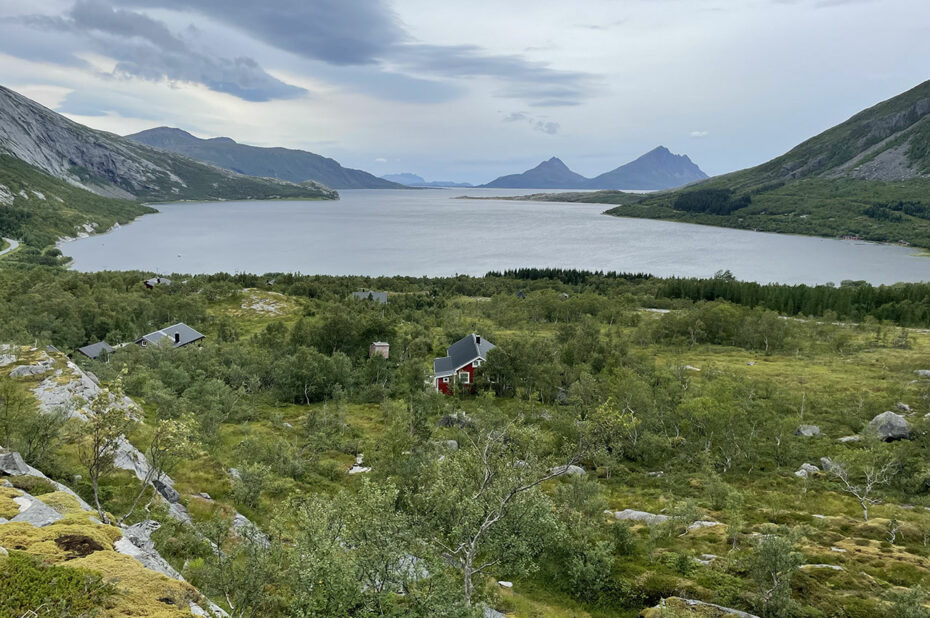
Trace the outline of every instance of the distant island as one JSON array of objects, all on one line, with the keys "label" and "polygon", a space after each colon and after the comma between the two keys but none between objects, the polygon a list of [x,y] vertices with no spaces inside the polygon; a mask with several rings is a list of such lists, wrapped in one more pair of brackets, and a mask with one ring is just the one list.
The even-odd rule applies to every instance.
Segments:
[{"label": "distant island", "polygon": [[481,188],[518,188],[600,190],[606,189],[621,190],[658,190],[678,187],[708,178],[706,174],[685,155],[674,154],[663,146],[659,146],[633,161],[590,179],[569,169],[567,165],[556,156],[523,173],[502,176],[486,184]]},{"label": "distant island", "polygon": [[181,129],[169,127],[158,127],[127,136],[131,140],[250,176],[273,178],[298,183],[308,181],[314,181],[335,189],[403,188],[400,184],[379,178],[362,170],[346,168],[333,159],[307,151],[277,147],[268,148],[241,144],[228,137],[201,139]]},{"label": "distant island", "polygon": [[398,173],[396,174],[388,174],[380,176],[382,179],[408,187],[415,187],[419,188],[424,187],[449,188],[464,188],[475,187],[470,183],[465,183],[449,181],[427,181],[420,176],[412,173]]}]

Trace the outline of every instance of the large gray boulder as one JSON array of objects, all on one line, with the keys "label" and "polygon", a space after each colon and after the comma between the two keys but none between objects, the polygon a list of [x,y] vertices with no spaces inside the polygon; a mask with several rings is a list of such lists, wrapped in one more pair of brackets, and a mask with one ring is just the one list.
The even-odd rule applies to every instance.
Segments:
[{"label": "large gray boulder", "polygon": [[50,366],[41,363],[34,365],[21,365],[14,368],[9,374],[10,377],[18,378],[21,377],[27,377],[35,375],[43,374],[49,371]]},{"label": "large gray boulder", "polygon": [[548,473],[551,474],[569,476],[586,476],[586,471],[578,465],[563,465],[561,466],[557,466],[549,469]]},{"label": "large gray boulder", "polygon": [[808,425],[804,424],[806,425],[801,425],[796,429],[795,434],[796,436],[811,437],[818,436],[821,432],[820,428],[815,425]]},{"label": "large gray boulder", "polygon": [[908,421],[902,416],[891,411],[885,411],[872,419],[868,426],[868,430],[873,433],[880,439],[884,441],[890,441],[910,438],[910,427]]},{"label": "large gray boulder", "polygon": [[659,524],[669,520],[668,516],[660,514],[655,514],[648,512],[631,509],[625,509],[613,513],[615,519],[623,521],[638,521],[650,524]]},{"label": "large gray boulder", "polygon": [[0,448],[0,473],[10,476],[30,475],[30,468],[23,460],[19,453],[10,451]]},{"label": "large gray boulder", "polygon": [[916,370],[915,372],[918,376],[923,377],[930,377],[930,370],[926,369],[922,369],[920,370]]}]

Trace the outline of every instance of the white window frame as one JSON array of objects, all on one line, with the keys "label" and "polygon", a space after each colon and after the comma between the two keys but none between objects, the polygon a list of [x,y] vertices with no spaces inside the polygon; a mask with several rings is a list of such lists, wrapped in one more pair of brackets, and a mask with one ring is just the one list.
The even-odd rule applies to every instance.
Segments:
[{"label": "white window frame", "polygon": [[443,377],[442,380],[443,383],[449,383],[449,377]]},{"label": "white window frame", "polygon": [[465,371],[459,371],[457,375],[458,382],[462,384],[470,384],[471,376],[469,372]]}]

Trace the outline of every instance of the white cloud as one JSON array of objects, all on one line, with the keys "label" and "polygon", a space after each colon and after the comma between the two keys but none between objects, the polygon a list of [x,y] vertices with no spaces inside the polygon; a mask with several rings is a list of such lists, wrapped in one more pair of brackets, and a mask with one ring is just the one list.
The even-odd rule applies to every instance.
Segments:
[{"label": "white cloud", "polygon": [[388,162],[388,159],[383,157],[379,157],[373,160],[376,161],[374,162],[383,164]]},{"label": "white cloud", "polygon": [[690,132],[690,136],[693,138],[700,138],[705,137],[710,134],[709,133],[708,131],[702,130],[696,130]]}]

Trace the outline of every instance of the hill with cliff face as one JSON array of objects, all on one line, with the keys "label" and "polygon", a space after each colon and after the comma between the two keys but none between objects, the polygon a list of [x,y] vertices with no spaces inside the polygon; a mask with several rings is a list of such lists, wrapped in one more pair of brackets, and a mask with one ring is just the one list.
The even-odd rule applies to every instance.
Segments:
[{"label": "hill with cliff face", "polygon": [[397,183],[383,179],[361,170],[345,168],[333,159],[306,151],[276,147],[268,148],[240,144],[228,137],[201,139],[181,129],[168,127],[158,127],[127,136],[130,140],[156,148],[185,156],[246,175],[273,178],[298,183],[308,181],[314,181],[336,189],[395,188],[403,188]]},{"label": "hill with cliff face", "polygon": [[83,126],[19,94],[0,86],[0,149],[54,177],[102,196],[153,201],[192,199],[258,199],[288,197],[299,198],[336,198],[335,191],[318,184],[295,184],[272,179],[248,177],[137,143],[113,134]]}]

